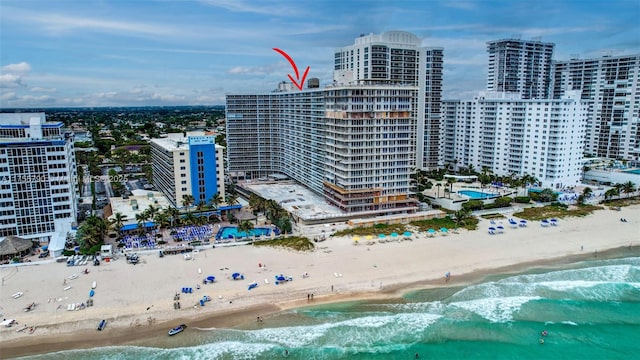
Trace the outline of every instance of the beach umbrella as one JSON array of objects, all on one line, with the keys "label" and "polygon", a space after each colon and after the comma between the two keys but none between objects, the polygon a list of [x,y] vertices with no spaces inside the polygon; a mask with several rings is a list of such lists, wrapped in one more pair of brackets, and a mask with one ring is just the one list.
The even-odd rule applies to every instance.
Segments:
[{"label": "beach umbrella", "polygon": [[428,229],[427,231],[428,235],[429,235],[433,236],[436,232],[436,230],[432,229]]},{"label": "beach umbrella", "polygon": [[500,225],[495,228],[499,231],[497,232],[503,233],[504,231],[504,227],[501,225]]},{"label": "beach umbrella", "polygon": [[379,234],[378,237],[382,239],[383,238],[385,238],[385,234]]},{"label": "beach umbrella", "polygon": [[440,228],[440,231],[446,233],[448,232],[448,229],[443,227],[444,228]]},{"label": "beach umbrella", "polygon": [[395,232],[394,232],[392,233],[391,234],[392,237],[396,237],[399,235]]},{"label": "beach umbrella", "polygon": [[358,240],[359,242],[360,238],[359,236],[354,236],[353,239],[353,241],[357,242]]},{"label": "beach umbrella", "polygon": [[488,230],[493,231],[497,230],[496,229],[495,227],[489,227]]},{"label": "beach umbrella", "polygon": [[407,231],[403,233],[404,236],[408,236],[407,237],[412,235],[411,232],[410,232]]}]

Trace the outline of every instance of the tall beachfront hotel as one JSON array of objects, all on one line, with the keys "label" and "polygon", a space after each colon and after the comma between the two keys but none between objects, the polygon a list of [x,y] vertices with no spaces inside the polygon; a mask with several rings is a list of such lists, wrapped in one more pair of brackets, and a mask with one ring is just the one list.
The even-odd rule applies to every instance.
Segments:
[{"label": "tall beachfront hotel", "polygon": [[221,200],[225,198],[224,177],[224,160],[223,147],[215,144],[215,136],[206,135],[202,131],[184,134],[169,134],[167,138],[151,139],[151,149],[153,176],[153,181],[156,188],[164,194],[175,207],[180,208],[184,207],[184,195],[193,195],[193,206],[202,203],[209,203],[218,194]]},{"label": "tall beachfront hotel", "polygon": [[63,122],[47,122],[44,113],[2,113],[0,117],[0,237],[15,236],[51,244],[52,250],[64,247],[67,233],[76,222],[77,210],[76,194],[77,176],[72,134],[63,133]]},{"label": "tall beachfront hotel", "polygon": [[416,212],[416,201],[410,197],[410,176],[417,167],[436,168],[438,162],[442,60],[442,49],[422,47],[419,39],[415,35],[404,32],[388,32],[380,35],[370,35],[357,38],[355,45],[339,49],[335,53],[334,81],[328,87],[245,95],[228,95],[226,103],[227,121],[228,167],[229,175],[255,179],[277,173],[286,175],[324,196],[327,201],[351,215],[384,215]]},{"label": "tall beachfront hotel", "polygon": [[544,187],[560,189],[578,184],[582,176],[584,144],[585,134],[588,116],[589,102],[581,99],[579,90],[564,93],[563,99],[522,99],[520,93],[484,92],[471,101],[443,100],[443,159],[445,163],[456,164],[458,168],[472,166],[477,172],[486,167],[499,176],[521,176],[525,174],[534,175]]},{"label": "tall beachfront hotel", "polygon": [[565,61],[554,61],[553,66],[553,97],[557,99],[567,92],[577,90],[581,92],[582,99],[590,100],[592,104],[586,133],[585,154],[591,156],[638,161],[640,156],[640,55],[627,55],[625,56],[608,56],[586,59],[573,59]]},{"label": "tall beachfront hotel", "polygon": [[553,53],[555,44],[529,40],[522,40],[513,38],[491,41],[486,44],[489,57],[487,85],[487,90],[497,92],[517,92],[521,94],[522,99],[545,99],[550,98],[551,68]]}]

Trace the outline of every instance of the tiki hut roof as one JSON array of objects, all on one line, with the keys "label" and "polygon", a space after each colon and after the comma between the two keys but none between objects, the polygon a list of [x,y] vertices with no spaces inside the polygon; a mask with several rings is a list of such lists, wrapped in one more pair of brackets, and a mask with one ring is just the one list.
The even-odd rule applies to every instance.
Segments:
[{"label": "tiki hut roof", "polygon": [[14,236],[10,236],[0,240],[0,256],[12,255],[17,254],[29,249],[33,246],[33,242],[31,240],[18,237]]}]

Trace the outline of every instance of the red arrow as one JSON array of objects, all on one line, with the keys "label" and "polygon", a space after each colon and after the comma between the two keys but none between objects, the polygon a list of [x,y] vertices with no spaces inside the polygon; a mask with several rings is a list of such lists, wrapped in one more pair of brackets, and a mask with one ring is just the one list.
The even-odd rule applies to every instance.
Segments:
[{"label": "red arrow", "polygon": [[[289,62],[295,71],[296,78],[294,81],[294,79],[289,73],[288,76],[292,83],[300,90],[304,89],[303,88],[304,82],[308,73],[310,69],[308,65],[303,75],[301,81],[300,79],[298,69],[293,59],[285,52],[277,48],[272,49],[284,56]],[[296,80],[300,80],[299,84]]]}]

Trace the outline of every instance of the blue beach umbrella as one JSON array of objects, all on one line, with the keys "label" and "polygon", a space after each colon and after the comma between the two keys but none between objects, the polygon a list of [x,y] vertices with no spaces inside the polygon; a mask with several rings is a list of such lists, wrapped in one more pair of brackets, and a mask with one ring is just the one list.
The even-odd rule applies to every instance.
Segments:
[{"label": "blue beach umbrella", "polygon": [[411,236],[412,235],[411,232],[410,232],[407,231],[402,234],[405,236]]},{"label": "blue beach umbrella", "polygon": [[396,237],[399,235],[395,232],[394,232],[392,233],[391,234],[392,237]]}]

